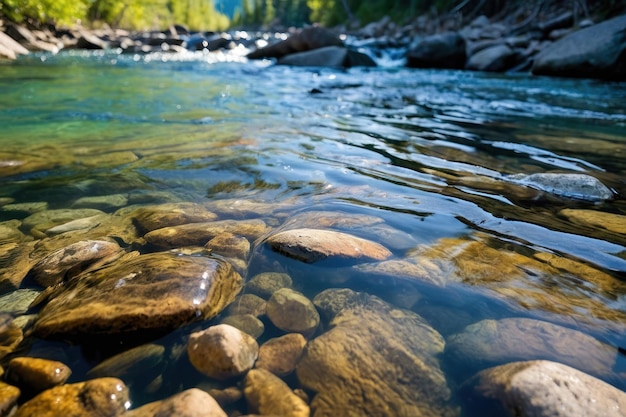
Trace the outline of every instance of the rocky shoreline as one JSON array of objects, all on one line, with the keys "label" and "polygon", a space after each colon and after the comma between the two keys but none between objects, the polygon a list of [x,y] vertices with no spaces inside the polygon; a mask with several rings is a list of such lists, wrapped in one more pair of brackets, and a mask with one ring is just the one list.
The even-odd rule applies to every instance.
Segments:
[{"label": "rocky shoreline", "polygon": [[475,71],[504,72],[529,72],[540,75],[593,78],[626,81],[626,35],[623,29],[626,25],[626,15],[595,21],[588,17],[589,11],[556,9],[544,11],[539,9],[517,10],[514,16],[497,16],[490,18],[481,14],[468,22],[453,14],[442,17],[422,16],[407,26],[399,26],[386,17],[356,30],[350,30],[344,27],[326,29],[315,25],[301,29],[284,29],[260,31],[192,32],[180,25],[174,25],[163,31],[132,32],[108,27],[92,30],[78,27],[70,29],[51,26],[35,29],[0,21],[0,59],[14,59],[34,51],[57,52],[70,49],[109,50],[131,54],[203,52],[210,53],[228,53],[235,50],[250,59],[269,58],[283,65],[322,67],[376,66],[385,56],[392,56],[397,65],[419,68],[460,69]]}]

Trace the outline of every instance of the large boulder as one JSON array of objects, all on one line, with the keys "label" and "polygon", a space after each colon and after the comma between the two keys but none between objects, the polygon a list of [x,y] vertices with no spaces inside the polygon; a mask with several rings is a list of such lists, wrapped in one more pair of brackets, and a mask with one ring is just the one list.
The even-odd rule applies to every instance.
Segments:
[{"label": "large boulder", "polygon": [[[315,299],[315,304],[321,306],[327,317],[337,313],[329,324],[330,330],[309,342],[296,368],[297,377],[304,387],[316,392],[311,404],[315,417],[332,416],[361,416],[365,415],[430,417],[441,416],[456,416],[457,410],[449,404],[450,392],[444,375],[439,366],[437,357],[444,349],[444,339],[418,315],[410,311],[397,309],[376,297],[347,290],[332,289],[322,292]],[[358,303],[351,302],[358,299]]]},{"label": "large boulder", "polygon": [[343,46],[343,42],[336,34],[329,30],[318,26],[310,26],[299,31],[282,41],[256,50],[247,55],[249,59],[269,58],[277,58],[294,53],[306,51],[331,46]]},{"label": "large boulder", "polygon": [[481,405],[480,414],[485,415],[485,406],[493,404],[494,411],[492,415],[508,416],[559,417],[581,416],[592,417],[622,417],[626,408],[626,393],[598,379],[563,364],[540,360],[541,361],[515,362],[482,371],[464,385],[463,390],[473,397],[478,398]]},{"label": "large boulder", "polygon": [[235,297],[242,287],[242,278],[228,263],[216,258],[182,256],[171,253],[154,253],[144,255],[124,257],[107,267],[74,278],[48,295],[51,300],[40,311],[34,330],[39,337],[78,338],[98,334],[127,334],[139,331],[168,331],[191,322],[214,317]]},{"label": "large boulder", "polygon": [[416,47],[408,51],[407,56],[407,66],[418,68],[431,68],[460,69],[464,68],[466,61],[466,46],[464,38],[458,32],[444,32],[444,33],[428,36],[418,43]]},{"label": "large boulder", "polygon": [[540,52],[536,57],[531,71],[537,75],[544,75],[599,78],[621,80],[626,80],[626,15],[623,15],[575,32],[561,39]]},{"label": "large boulder", "polygon": [[469,58],[466,65],[466,69],[481,71],[504,71],[510,68],[515,64],[517,53],[511,48],[504,44],[500,44],[489,47],[477,52]]},{"label": "large boulder", "polygon": [[318,67],[326,67],[345,68],[357,66],[361,66],[372,67],[376,66],[375,61],[367,55],[341,46],[330,46],[308,51],[295,53],[284,56],[278,59],[277,64],[282,65]]}]

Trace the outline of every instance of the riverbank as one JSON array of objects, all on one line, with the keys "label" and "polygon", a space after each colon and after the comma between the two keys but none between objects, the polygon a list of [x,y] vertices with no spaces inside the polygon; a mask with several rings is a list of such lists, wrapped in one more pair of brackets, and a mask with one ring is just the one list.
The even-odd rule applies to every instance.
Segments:
[{"label": "riverbank", "polygon": [[484,14],[474,15],[477,11],[452,10],[444,15],[424,15],[401,27],[387,17],[359,28],[338,27],[330,29],[313,26],[304,29],[270,28],[254,31],[235,30],[227,32],[194,32],[176,24],[162,31],[133,32],[106,27],[89,30],[83,27],[65,28],[50,25],[36,28],[0,21],[0,59],[16,59],[20,56],[39,51],[54,53],[69,49],[112,49],[122,53],[143,54],[156,53],[183,53],[198,51],[209,53],[229,53],[235,50],[240,57],[276,59],[278,64],[331,67],[394,65],[421,68],[460,69],[476,71],[505,72],[531,72],[535,74],[619,80],[626,80],[626,36],[623,32],[626,22],[626,13],[615,17],[598,14],[584,7],[563,8],[546,6],[542,2],[499,12],[491,18]]}]

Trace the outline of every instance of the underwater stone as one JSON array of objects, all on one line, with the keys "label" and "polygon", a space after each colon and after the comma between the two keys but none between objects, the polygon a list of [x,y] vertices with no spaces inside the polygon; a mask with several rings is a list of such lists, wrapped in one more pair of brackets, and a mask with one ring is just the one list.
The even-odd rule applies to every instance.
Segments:
[{"label": "underwater stone", "polygon": [[0,359],[1,359],[13,352],[22,341],[23,339],[23,332],[14,322],[10,314],[0,314]]},{"label": "underwater stone", "polygon": [[156,368],[161,364],[165,351],[163,346],[155,344],[144,344],[113,356],[101,362],[93,368],[87,373],[88,377],[117,377],[123,379],[132,376],[147,374],[149,370]]},{"label": "underwater stone", "polygon": [[261,415],[271,415],[291,417],[309,417],[310,410],[308,405],[290,389],[288,385],[275,375],[264,369],[251,369],[246,376],[245,381],[244,393],[249,410],[253,413]]},{"label": "underwater stone", "polygon": [[245,237],[239,236],[229,232],[225,232],[220,234],[219,234],[210,240],[205,246],[205,248],[216,254],[229,258],[233,258],[246,261],[250,253],[251,246],[249,241]]},{"label": "underwater stone", "polygon": [[241,375],[251,369],[258,356],[258,344],[253,337],[228,324],[219,324],[202,331],[191,334],[187,346],[187,352],[191,363],[198,371],[209,377],[219,379],[226,379]]},{"label": "underwater stone", "polygon": [[562,417],[580,416],[593,417],[622,417],[626,408],[626,393],[600,380],[561,363],[539,360],[540,361],[515,362],[484,370],[464,384],[463,390],[483,400],[479,403],[485,405],[485,398],[493,401],[509,412],[507,416]]},{"label": "underwater stone", "polygon": [[191,388],[162,400],[147,404],[136,409],[125,412],[124,417],[164,417],[168,416],[185,417],[227,417],[227,415],[221,408],[215,399],[209,394],[197,388]]},{"label": "underwater stone", "polygon": [[283,288],[273,293],[267,304],[266,309],[266,313],[271,322],[278,328],[287,332],[291,332],[300,333],[306,336],[310,336],[314,333],[318,326],[320,321],[320,316],[312,302],[300,293],[288,288]]},{"label": "underwater stone", "polygon": [[241,314],[239,315],[234,315],[225,317],[221,322],[221,324],[228,324],[250,335],[256,339],[262,335],[265,329],[263,322],[253,315],[251,314]]},{"label": "underwater stone", "polygon": [[323,260],[327,258],[368,259],[383,260],[391,256],[391,252],[380,244],[344,233],[335,231],[312,229],[296,229],[277,233],[269,237],[266,242],[273,250],[304,262],[311,263]]},{"label": "underwater stone", "polygon": [[15,387],[4,382],[0,381],[0,415],[5,416],[9,416],[13,415],[14,410],[17,405],[17,401],[19,398],[21,393],[19,388]]},{"label": "underwater stone", "polygon": [[18,357],[10,360],[7,369],[7,379],[12,383],[20,387],[25,390],[31,390],[36,392],[40,392],[58,385],[65,383],[71,374],[70,368],[62,362],[38,358],[24,357]]},{"label": "underwater stone", "polygon": [[0,245],[0,265],[3,265],[0,269],[0,292],[4,293],[15,290],[21,286],[22,281],[26,276],[31,267],[35,264],[36,260],[32,259],[33,250],[35,246],[35,242],[27,242],[22,244],[14,243],[9,243]]},{"label": "underwater stone", "polygon": [[82,197],[78,199],[72,204],[71,208],[89,208],[107,211],[111,211],[127,205],[128,203],[128,199],[125,195],[119,194],[112,194],[114,195],[94,196]]},{"label": "underwater stone", "polygon": [[19,407],[13,417],[56,417],[60,416],[89,417],[100,416],[115,417],[124,413],[129,400],[128,389],[121,380],[114,378],[101,378],[78,383],[61,385],[47,390],[34,397]]},{"label": "underwater stone", "polygon": [[34,330],[37,336],[45,338],[50,337],[71,339],[96,334],[125,334],[144,330],[167,331],[191,322],[214,317],[233,299],[242,287],[242,278],[228,263],[218,259],[177,255],[169,253],[152,253],[138,256],[130,259],[123,257],[113,264],[103,268],[83,275],[66,283],[40,312]]},{"label": "underwater stone", "polygon": [[614,196],[611,190],[594,177],[584,174],[552,173],[538,173],[530,175],[514,175],[507,177],[511,182],[540,190],[559,196],[569,198],[592,201],[602,201],[610,199]]},{"label": "underwater stone", "polygon": [[259,349],[259,357],[254,367],[267,370],[278,376],[282,376],[287,375],[294,371],[298,361],[300,358],[307,341],[300,333],[290,333],[279,337],[270,339],[261,345]]},{"label": "underwater stone", "polygon": [[225,312],[230,316],[245,314],[250,314],[256,317],[266,314],[266,301],[263,299],[253,294],[241,294],[235,298],[235,300],[227,307]]},{"label": "underwater stone", "polygon": [[33,229],[44,232],[53,227],[67,223],[76,220],[99,215],[104,214],[102,211],[94,209],[58,209],[56,210],[48,210],[35,213],[25,218],[22,223],[21,229],[26,232],[29,232]]},{"label": "underwater stone", "polygon": [[217,215],[209,211],[201,205],[189,202],[183,202],[179,203],[168,203],[143,207],[136,210],[132,215],[133,218],[141,229],[146,232],[158,229],[186,224],[213,221],[217,218]]},{"label": "underwater stone", "polygon": [[567,217],[570,221],[587,226],[603,228],[616,233],[625,234],[626,236],[626,215],[621,215],[594,210],[574,209],[564,209],[559,212],[560,215]]},{"label": "underwater stone", "polygon": [[288,274],[275,272],[266,272],[255,275],[246,284],[246,291],[250,293],[266,299],[270,298],[274,292],[282,288],[290,288],[292,285],[292,279]]}]

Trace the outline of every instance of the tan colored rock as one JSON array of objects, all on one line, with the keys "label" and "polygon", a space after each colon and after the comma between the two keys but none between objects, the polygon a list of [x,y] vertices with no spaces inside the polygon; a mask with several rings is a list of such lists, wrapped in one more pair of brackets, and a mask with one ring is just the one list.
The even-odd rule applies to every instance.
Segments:
[{"label": "tan colored rock", "polygon": [[128,198],[122,194],[113,194],[113,195],[81,197],[74,202],[71,207],[76,209],[87,208],[96,209],[104,211],[112,211],[128,204]]},{"label": "tan colored rock", "polygon": [[477,396],[497,401],[507,411],[510,417],[570,417],[574,416],[597,417],[624,417],[626,408],[626,393],[602,381],[568,366],[554,362],[539,360],[540,361],[515,362],[482,371],[465,385]]},{"label": "tan colored rock", "polygon": [[472,372],[515,361],[540,359],[560,362],[594,375],[608,377],[614,375],[612,370],[617,357],[617,350],[613,347],[603,343],[592,337],[578,331],[542,321],[524,318],[507,318],[499,320],[484,320],[466,327],[464,331],[448,338],[445,354],[450,363],[459,365],[468,372]]},{"label": "tan colored rock", "polygon": [[27,242],[22,244],[16,243],[7,243],[0,246],[0,265],[3,265],[0,269],[0,292],[4,293],[18,289],[26,276],[36,261],[31,256],[35,246],[35,242]]},{"label": "tan colored rock", "polygon": [[263,272],[252,277],[246,284],[246,291],[252,294],[254,294],[265,299],[269,299],[274,292],[282,288],[291,288],[292,284],[292,279],[288,274],[275,272]]},{"label": "tan colored rock", "polygon": [[227,417],[227,415],[222,409],[215,399],[209,394],[196,388],[192,388],[174,395],[166,399],[147,404],[138,408],[125,413],[123,417],[164,417],[168,416],[185,417]]},{"label": "tan colored rock", "polygon": [[117,243],[112,241],[96,240],[87,240],[72,244],[66,247],[53,252],[48,255],[35,264],[29,274],[38,284],[44,287],[52,286],[57,284],[65,279],[69,279],[91,266],[96,268],[105,264],[113,261],[121,256],[124,252]]},{"label": "tan colored rock", "polygon": [[312,302],[300,293],[288,288],[283,288],[273,293],[267,304],[266,309],[266,313],[271,322],[278,328],[287,332],[291,332],[300,333],[306,336],[310,336],[314,333],[318,326],[320,321],[320,316]]},{"label": "tan colored rock", "polygon": [[56,210],[48,210],[35,213],[25,218],[22,225],[22,230],[27,231],[34,229],[44,232],[53,227],[67,223],[76,220],[91,217],[102,214],[104,214],[102,211],[94,209],[58,209]]},{"label": "tan colored rock", "polygon": [[51,300],[40,311],[34,330],[39,337],[61,337],[70,339],[96,334],[117,334],[148,330],[162,331],[171,330],[188,323],[213,317],[223,310],[227,304],[231,302],[242,287],[242,279],[229,264],[219,259],[178,255],[167,253],[151,253],[130,258],[124,257],[106,267],[77,277],[66,283],[50,296]]},{"label": "tan colored rock", "polygon": [[261,345],[259,349],[259,357],[255,365],[256,368],[264,369],[269,371],[278,376],[284,376],[289,374],[295,370],[297,363],[301,356],[307,341],[300,333],[290,333],[279,337],[270,339]]},{"label": "tan colored rock", "polygon": [[87,372],[88,377],[116,377],[124,379],[134,376],[145,374],[150,370],[156,368],[162,363],[165,350],[163,346],[155,344],[144,344],[120,353],[104,360]]},{"label": "tan colored rock", "polygon": [[234,258],[243,260],[247,260],[249,256],[251,248],[250,242],[244,237],[235,235],[229,232],[224,232],[211,239],[205,246],[205,248],[211,250],[211,252],[229,258]]},{"label": "tan colored rock", "polygon": [[32,289],[22,288],[0,296],[0,313],[8,313],[14,316],[23,315],[28,311],[32,302],[39,296],[40,292]]},{"label": "tan colored rock", "polygon": [[572,209],[562,209],[559,214],[563,215],[573,222],[584,225],[595,227],[600,227],[616,233],[626,234],[626,216],[622,215],[604,212],[596,210]]},{"label": "tan colored rock", "polygon": [[13,318],[8,314],[0,314],[0,360],[14,351],[17,346],[23,341],[23,331],[13,322]]},{"label": "tan colored rock", "polygon": [[243,392],[241,388],[235,387],[228,387],[224,389],[217,389],[213,388],[208,390],[208,392],[219,404],[223,406],[231,404],[240,400],[243,398]]},{"label": "tan colored rock", "polygon": [[127,388],[121,380],[114,378],[101,378],[78,383],[62,385],[46,390],[20,406],[13,417],[56,417],[61,416],[84,417],[114,417],[122,415],[126,409],[129,399]]},{"label": "tan colored rock", "polygon": [[187,352],[191,363],[198,371],[212,378],[219,379],[226,379],[241,375],[251,369],[258,356],[258,344],[253,337],[232,326],[224,324],[209,327],[203,331],[191,334],[187,346]]},{"label": "tan colored rock", "polygon": [[101,225],[102,215],[96,215],[94,216],[86,217],[64,223],[50,228],[44,231],[47,236],[54,236],[70,232],[78,232],[85,233]]},{"label": "tan colored rock", "polygon": [[38,392],[63,384],[68,379],[71,374],[70,368],[61,362],[38,358],[22,357],[10,359],[7,370],[8,380],[23,389]]},{"label": "tan colored rock", "polygon": [[263,333],[265,329],[263,322],[255,316],[251,314],[243,314],[230,316],[225,317],[221,322],[223,324],[228,324],[252,336],[253,338],[258,339]]},{"label": "tan colored rock", "polygon": [[324,229],[330,229],[334,228],[345,229],[353,229],[365,227],[369,227],[383,223],[383,219],[379,217],[359,214],[352,214],[344,212],[332,211],[306,211],[289,217],[282,227],[285,229],[299,229],[303,228]]},{"label": "tan colored rock", "polygon": [[178,226],[184,224],[214,221],[217,217],[217,215],[209,211],[201,205],[195,203],[185,202],[179,203],[168,203],[157,205],[143,207],[138,209],[133,213],[133,217],[139,226],[143,231],[147,232],[166,227]]},{"label": "tan colored rock", "polygon": [[210,222],[195,223],[163,228],[151,231],[145,235],[145,239],[153,245],[165,248],[172,248],[184,246],[189,246],[204,245],[209,241],[219,235],[227,232],[252,239],[255,239],[268,232],[269,228],[262,220],[255,219],[251,220],[226,220]]},{"label": "tan colored rock", "polygon": [[391,256],[391,252],[380,244],[336,231],[312,229],[295,229],[277,233],[269,237],[266,242],[273,250],[305,262],[311,263],[330,258],[363,259],[383,260]]},{"label": "tan colored rock", "polygon": [[15,408],[17,408],[17,402],[21,393],[19,388],[15,387],[4,382],[0,381],[0,415],[5,416],[11,416]]},{"label": "tan colored rock", "polygon": [[[348,290],[339,290],[341,298],[348,301],[347,307],[340,310],[331,321],[327,332],[308,342],[296,369],[298,379],[302,386],[316,392],[311,404],[316,417],[373,415],[429,417],[456,416],[459,411],[449,403],[451,394],[437,358],[444,349],[444,339],[419,316],[407,310],[399,310],[377,298],[363,293],[348,294]],[[333,290],[329,290],[324,297],[331,299]],[[353,305],[350,300],[360,299],[359,305]],[[338,306],[342,301],[326,303]]]},{"label": "tan colored rock", "polygon": [[309,407],[301,398],[294,394],[287,384],[273,374],[263,369],[253,369],[246,375],[245,382],[244,393],[249,410],[253,413],[269,416],[273,415],[287,417],[309,417],[310,413]]},{"label": "tan colored rock", "polygon": [[258,317],[264,315],[266,312],[266,301],[258,296],[253,294],[241,294],[235,298],[233,302],[229,304],[225,311],[227,315],[231,316],[249,314]]}]

